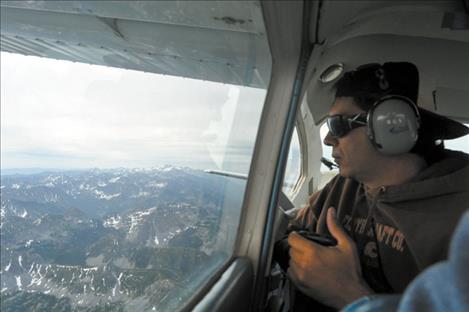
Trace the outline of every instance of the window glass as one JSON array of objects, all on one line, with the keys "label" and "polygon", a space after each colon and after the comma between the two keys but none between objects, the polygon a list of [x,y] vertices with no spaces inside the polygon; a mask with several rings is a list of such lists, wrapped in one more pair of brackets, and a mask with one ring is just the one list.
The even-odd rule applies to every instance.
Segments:
[{"label": "window glass", "polygon": [[[173,311],[181,306],[232,256],[245,188],[245,181],[205,172],[210,169],[248,174],[260,117],[266,93],[265,88],[245,86],[57,60],[1,52],[1,264],[1,311]],[[265,63],[267,58],[270,73],[270,59],[266,37],[260,35],[262,41],[247,47]],[[255,68],[257,64],[255,56],[249,65]],[[263,20],[255,20],[255,25],[262,25]]]},{"label": "window glass", "polygon": [[301,175],[301,151],[298,133],[296,127],[295,127],[293,132],[289,150],[287,163],[285,172],[283,188],[283,192],[291,199],[296,186]]},{"label": "window glass", "polygon": [[[338,174],[338,170],[335,166],[332,170],[326,166],[322,163],[320,169],[321,175],[321,179],[319,184],[318,189],[320,189],[336,175]],[[321,125],[320,129],[320,133],[322,148],[322,153],[323,157],[329,160],[333,161],[332,156],[332,147],[328,146],[324,144],[324,139],[329,131],[326,123],[325,123]]]},{"label": "window glass", "polygon": [[[446,140],[445,139],[444,144],[446,148],[451,150],[462,151],[466,153],[469,153],[469,135],[467,135],[453,140]],[[465,124],[466,127],[469,127],[469,124]]]}]

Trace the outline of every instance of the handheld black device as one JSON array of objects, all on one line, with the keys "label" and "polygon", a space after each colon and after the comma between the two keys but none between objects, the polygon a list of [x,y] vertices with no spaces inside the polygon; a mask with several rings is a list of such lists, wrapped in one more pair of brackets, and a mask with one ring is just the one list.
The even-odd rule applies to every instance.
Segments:
[{"label": "handheld black device", "polygon": [[303,237],[316,243],[325,246],[333,246],[337,245],[337,240],[333,237],[329,235],[324,234],[320,234],[304,230],[301,230],[296,233],[300,234]]},{"label": "handheld black device", "polygon": [[[287,272],[289,266],[289,262],[290,258],[289,253],[290,247],[287,241],[288,233],[280,240],[275,244],[273,257],[280,266],[283,272]],[[296,232],[305,238],[323,246],[333,246],[337,245],[337,240],[333,237],[329,235],[316,233],[306,230],[296,230]]]}]

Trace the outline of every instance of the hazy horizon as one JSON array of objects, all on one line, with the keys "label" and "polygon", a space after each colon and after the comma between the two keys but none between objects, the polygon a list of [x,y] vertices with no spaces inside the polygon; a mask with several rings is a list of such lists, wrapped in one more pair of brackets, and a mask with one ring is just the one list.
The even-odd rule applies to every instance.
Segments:
[{"label": "hazy horizon", "polygon": [[[58,168],[50,167],[52,168],[40,167],[18,168],[0,168],[0,174],[4,176],[8,175],[12,175],[21,174],[19,175],[35,174],[47,172],[65,172],[86,171],[90,171],[97,170],[102,171],[133,170],[161,170],[169,168],[187,169],[204,171],[204,169],[195,168],[187,166],[178,166],[167,164],[163,165],[159,165],[144,167],[116,167],[102,168],[98,167],[68,168]],[[211,168],[205,168],[208,169],[213,169]]]}]

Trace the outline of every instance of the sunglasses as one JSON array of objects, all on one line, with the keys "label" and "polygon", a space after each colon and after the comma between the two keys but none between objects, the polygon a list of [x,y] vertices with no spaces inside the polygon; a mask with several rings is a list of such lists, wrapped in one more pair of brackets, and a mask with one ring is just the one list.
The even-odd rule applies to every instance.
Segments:
[{"label": "sunglasses", "polygon": [[338,138],[342,137],[349,133],[352,130],[356,128],[366,126],[367,124],[367,113],[360,113],[355,115],[334,115],[327,117],[327,123],[330,133],[333,137]]}]

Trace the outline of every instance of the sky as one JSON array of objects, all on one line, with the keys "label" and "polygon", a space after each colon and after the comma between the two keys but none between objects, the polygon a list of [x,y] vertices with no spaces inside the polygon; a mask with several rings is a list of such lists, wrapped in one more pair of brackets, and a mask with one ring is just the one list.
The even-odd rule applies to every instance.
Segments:
[{"label": "sky", "polygon": [[166,165],[187,166],[200,169],[220,169],[247,173],[265,96],[265,90],[163,75],[14,54],[1,52],[1,169],[20,168],[56,168],[61,169],[135,167],[139,168]]}]

